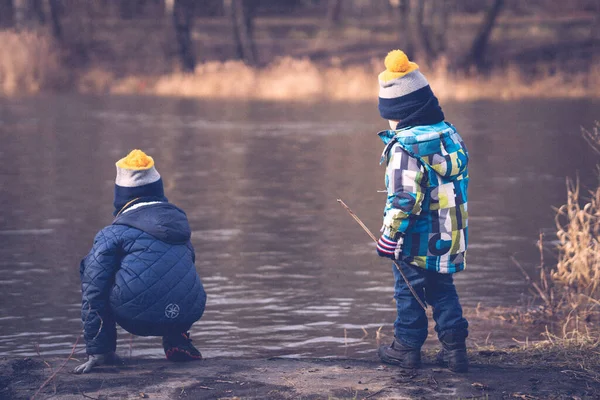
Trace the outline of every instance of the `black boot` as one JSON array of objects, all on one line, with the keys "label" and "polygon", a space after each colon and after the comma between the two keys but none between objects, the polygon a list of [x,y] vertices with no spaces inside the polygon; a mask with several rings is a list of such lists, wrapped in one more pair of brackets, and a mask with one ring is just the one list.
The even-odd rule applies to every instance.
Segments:
[{"label": "black boot", "polygon": [[163,348],[167,359],[171,361],[185,361],[198,360],[202,359],[202,355],[191,343],[189,333],[182,333],[171,336],[164,336],[162,340],[163,344]]},{"label": "black boot", "polygon": [[420,348],[411,347],[403,344],[394,339],[391,345],[387,346],[386,345],[380,346],[378,351],[381,361],[388,364],[398,365],[404,368],[411,369],[419,368],[421,365],[421,355]]},{"label": "black boot", "polygon": [[468,359],[466,347],[466,336],[463,334],[449,333],[440,338],[440,341],[442,345],[442,349],[437,353],[437,361],[440,365],[448,367],[452,372],[468,372]]}]

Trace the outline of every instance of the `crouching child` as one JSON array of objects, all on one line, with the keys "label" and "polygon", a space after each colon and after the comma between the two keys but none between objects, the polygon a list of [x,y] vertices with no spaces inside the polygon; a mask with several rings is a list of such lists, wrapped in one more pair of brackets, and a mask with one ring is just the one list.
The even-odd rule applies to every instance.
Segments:
[{"label": "crouching child", "polygon": [[82,317],[88,361],[74,369],[74,373],[87,373],[95,366],[116,361],[116,324],[132,334],[140,336],[161,336],[166,358],[173,361],[197,360],[202,358],[201,353],[192,345],[188,329],[203,316],[207,296],[195,267],[195,251],[190,241],[191,233],[186,214],[168,201],[164,194],[162,179],[155,167],[153,159],[140,150],[134,150],[116,163],[117,171],[114,199],[115,218],[112,224],[104,228],[96,235],[92,249],[79,265],[82,288]]}]

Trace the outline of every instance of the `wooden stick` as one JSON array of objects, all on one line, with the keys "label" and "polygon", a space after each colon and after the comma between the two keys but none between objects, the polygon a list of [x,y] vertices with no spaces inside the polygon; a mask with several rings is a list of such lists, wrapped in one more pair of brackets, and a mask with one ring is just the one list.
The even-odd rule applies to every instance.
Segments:
[{"label": "wooden stick", "polygon": [[[337,202],[340,203],[353,218],[363,229],[371,238],[375,242],[379,241],[374,235],[359,218],[341,199],[337,199]],[[412,286],[409,282],[396,260],[392,260],[395,266],[407,285],[407,286],[417,301],[423,309],[427,309],[427,305],[421,300]]]}]

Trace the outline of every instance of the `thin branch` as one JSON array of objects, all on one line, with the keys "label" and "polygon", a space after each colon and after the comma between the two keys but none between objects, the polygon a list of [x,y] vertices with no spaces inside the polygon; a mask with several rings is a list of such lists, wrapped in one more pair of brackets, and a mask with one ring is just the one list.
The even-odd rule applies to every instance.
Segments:
[{"label": "thin branch", "polygon": [[[396,260],[392,260],[398,271],[404,280],[407,286],[413,295],[416,300],[421,306],[425,311],[427,308],[427,306],[419,297],[402,270]],[[363,229],[371,238],[375,242],[377,242],[377,239],[374,235],[359,218],[341,199],[337,199],[337,202],[340,203],[353,218]]]},{"label": "thin branch", "polygon": [[[66,365],[72,358],[75,353],[76,348],[81,338],[83,333],[80,333],[75,342],[69,355],[66,360],[62,363],[60,367],[55,370],[47,380],[43,382],[43,383],[34,394],[31,398],[31,400],[35,400],[34,399],[48,383],[50,383],[56,376]],[[88,319],[91,311],[91,304],[88,303],[88,312],[84,321],[83,322],[84,326]],[[101,325],[100,330],[102,327],[102,320],[100,317],[101,321]]]},{"label": "thin branch", "polygon": [[533,281],[529,275],[519,262],[518,262],[514,256],[510,257],[513,262],[519,269],[521,271],[527,282],[529,284],[535,288],[537,292],[547,305],[550,306],[551,304],[548,298],[542,289],[537,283]]},{"label": "thin branch", "polygon": [[45,365],[50,369],[50,372],[53,372],[53,368],[52,367],[44,358],[41,354],[39,346],[39,343],[37,343],[36,342],[35,347],[38,357],[40,357]]},{"label": "thin branch", "polygon": [[[96,310],[96,314],[100,320],[100,326],[97,333],[96,334],[92,340],[92,341],[96,339],[100,334],[102,330],[103,326],[103,320],[100,316],[98,312]],[[88,314],[89,316],[89,313]]]},{"label": "thin branch", "polygon": [[63,362],[59,368],[55,370],[55,371],[38,389],[31,398],[31,400],[33,400],[41,391],[45,386],[55,378],[58,373],[59,372],[63,369],[73,356],[76,348],[82,335],[80,334],[72,348],[71,352],[67,359]]}]

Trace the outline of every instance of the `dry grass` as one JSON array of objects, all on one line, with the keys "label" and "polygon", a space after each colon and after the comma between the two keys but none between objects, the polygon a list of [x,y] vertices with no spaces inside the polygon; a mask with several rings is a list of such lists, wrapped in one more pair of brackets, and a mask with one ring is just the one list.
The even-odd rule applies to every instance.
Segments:
[{"label": "dry grass", "polygon": [[373,100],[377,95],[376,72],[360,67],[341,68],[337,67],[324,68],[306,59],[295,59],[288,57],[283,57],[263,69],[252,68],[239,61],[214,62],[198,65],[194,74],[176,73],[155,78],[141,78],[129,77],[114,83],[111,89],[113,93],[143,92],[161,96],[175,96],[224,99],[290,100],[311,101],[321,99],[334,100]]},{"label": "dry grass", "polygon": [[[59,50],[48,35],[30,31],[0,31],[0,94],[9,95],[37,93],[44,90],[58,89],[71,84],[80,92],[127,94],[141,93],[162,96],[175,96],[203,98],[290,101],[312,101],[319,100],[342,101],[374,101],[378,95],[377,75],[383,67],[380,59],[367,60],[361,65],[345,66],[339,58],[333,58],[324,63],[316,63],[304,58],[280,57],[264,68],[252,68],[240,61],[210,62],[199,64],[192,75],[177,72],[156,76],[129,75],[117,79],[115,72],[106,67],[92,65],[86,70],[64,70],[59,61]],[[567,72],[550,72],[560,69],[539,67],[536,76],[525,76],[516,65],[500,69],[488,75],[474,74],[459,74],[450,72],[446,62],[442,60],[430,68],[423,68],[437,96],[443,100],[465,101],[479,99],[498,99],[507,100],[524,98],[589,97],[600,97],[600,64],[592,62],[587,71],[577,73]],[[74,83],[61,78],[69,74]]]},{"label": "dry grass", "polygon": [[[578,181],[567,180],[567,202],[556,210],[557,241],[556,246],[557,260],[554,265],[547,265],[544,260],[544,249],[543,238],[540,234],[538,245],[541,257],[539,281],[533,281],[517,261],[513,259],[531,285],[533,293],[542,300],[542,305],[534,308],[529,306],[525,311],[518,310],[506,313],[503,318],[514,322],[549,325],[562,327],[562,337],[566,340],[578,335],[597,340],[600,336],[600,185],[585,196],[582,192]],[[593,149],[600,153],[600,121],[590,130],[584,130],[584,136]]]},{"label": "dry grass", "polygon": [[599,240],[600,228],[600,187],[591,193],[584,205],[580,205],[580,187],[578,182],[568,181],[568,202],[558,209],[556,218],[559,258],[555,269],[552,274],[553,279],[572,295],[583,296],[586,303],[590,301],[594,304],[600,304],[600,244]]},{"label": "dry grass", "polygon": [[[586,196],[582,194],[579,182],[567,180],[567,203],[557,209],[556,221],[558,244],[557,243],[558,259],[556,266],[551,270],[551,277],[562,300],[564,309],[569,317],[587,322],[597,323],[600,315],[600,185]],[[600,150],[600,123],[597,122],[592,131],[584,130],[584,136],[596,151]]]},{"label": "dry grass", "polygon": [[469,356],[472,362],[481,364],[530,366],[537,368],[559,368],[563,373],[589,381],[600,382],[600,340],[596,337],[584,334],[578,331],[571,331],[559,336],[546,332],[545,340],[532,342],[519,342],[515,345],[507,348],[497,348],[493,346],[484,346],[471,349]]},{"label": "dry grass", "polygon": [[[261,69],[252,68],[239,61],[214,62],[198,65],[194,74],[175,73],[155,78],[149,77],[130,77],[112,82],[110,92],[115,93],[144,93],[162,96],[181,96],[185,97],[272,100],[288,100],[311,101],[320,99],[334,101],[375,101],[378,89],[376,77],[381,68],[376,59],[366,65],[346,67],[342,66],[321,66],[308,60],[284,57]],[[525,77],[515,65],[487,76],[454,74],[449,72],[446,63],[441,62],[429,70],[424,71],[436,95],[443,100],[468,101],[478,99],[497,99],[506,100],[526,98],[576,98],[600,96],[600,65],[591,65],[588,73],[572,74],[546,72],[532,78]]]},{"label": "dry grass", "polygon": [[46,35],[32,31],[17,32],[13,31],[0,31],[0,95],[30,94],[37,93],[44,89],[53,88],[60,76],[61,70],[56,48],[50,38]]}]

